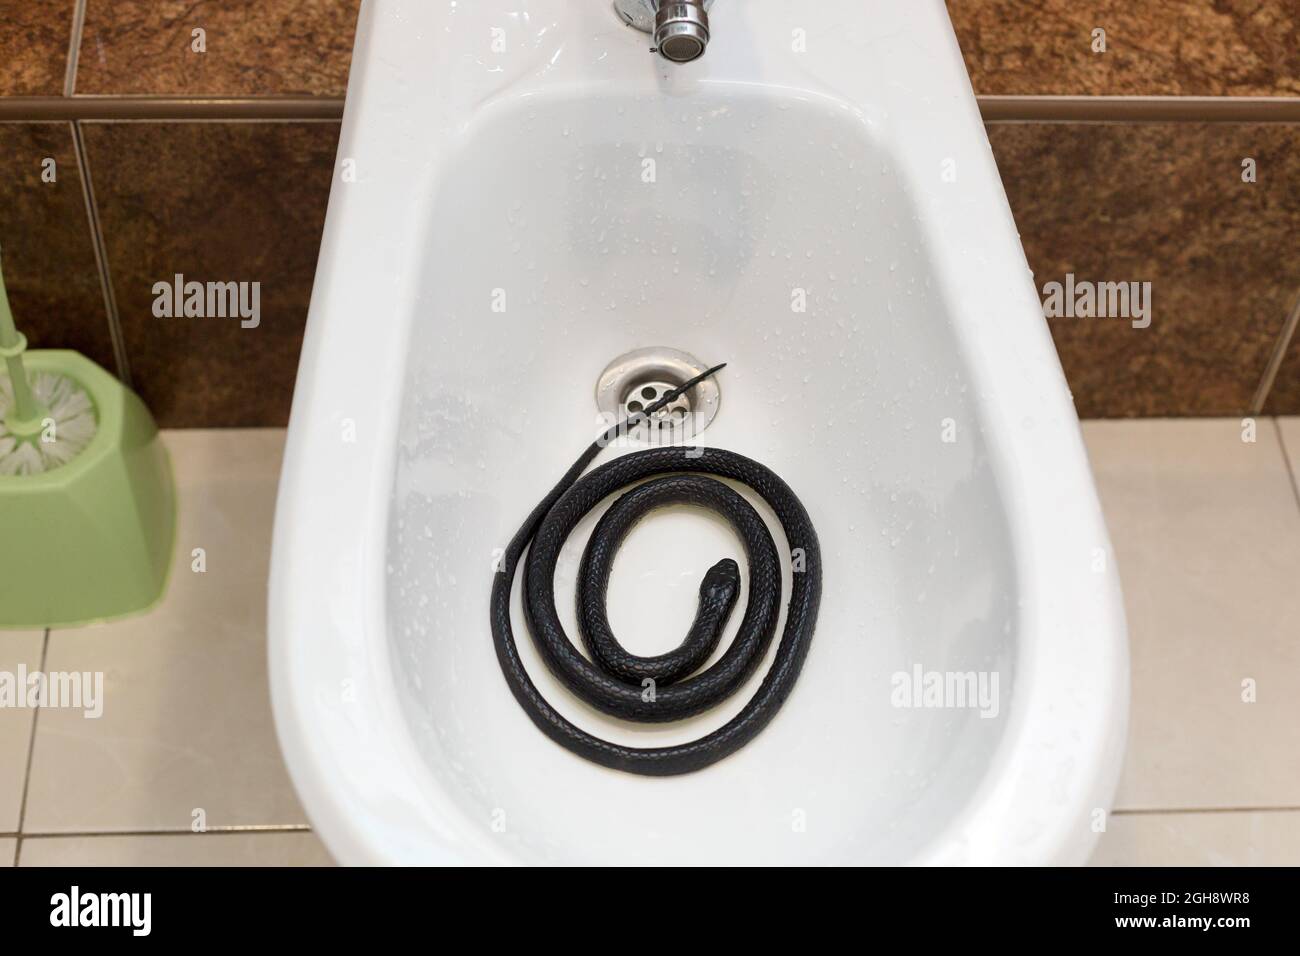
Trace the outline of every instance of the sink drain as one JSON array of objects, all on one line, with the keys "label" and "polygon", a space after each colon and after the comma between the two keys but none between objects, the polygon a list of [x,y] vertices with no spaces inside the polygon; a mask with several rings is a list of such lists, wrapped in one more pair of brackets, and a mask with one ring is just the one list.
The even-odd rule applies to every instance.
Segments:
[{"label": "sink drain", "polygon": [[[709,366],[687,353],[670,348],[654,347],[635,350],[618,357],[605,368],[597,384],[596,395],[598,409],[610,422],[621,420],[650,406],[665,393],[680,386],[707,370]],[[652,415],[649,421],[631,432],[641,438],[648,427],[669,432],[670,439],[690,438],[702,432],[716,416],[720,402],[720,393],[716,380],[711,377]]]}]

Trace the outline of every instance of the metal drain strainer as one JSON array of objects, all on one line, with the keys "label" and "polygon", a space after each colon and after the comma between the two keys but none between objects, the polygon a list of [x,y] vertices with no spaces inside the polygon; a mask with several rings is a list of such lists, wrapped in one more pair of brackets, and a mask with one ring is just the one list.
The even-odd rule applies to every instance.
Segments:
[{"label": "metal drain strainer", "polygon": [[[633,351],[618,357],[606,367],[597,384],[596,398],[599,411],[611,422],[623,419],[650,406],[666,392],[703,373],[709,366],[687,353],[666,347],[652,347]],[[711,378],[699,384],[688,393],[653,414],[653,426],[661,431],[668,429],[673,439],[694,437],[711,423],[719,408],[720,392],[716,379]],[[644,425],[632,433],[636,435],[647,430]]]}]

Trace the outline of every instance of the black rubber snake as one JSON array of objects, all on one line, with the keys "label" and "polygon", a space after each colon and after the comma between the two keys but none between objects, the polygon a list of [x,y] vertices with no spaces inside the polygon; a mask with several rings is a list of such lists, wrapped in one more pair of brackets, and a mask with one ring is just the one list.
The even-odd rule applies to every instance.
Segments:
[{"label": "black rubber snake", "polygon": [[[819,541],[807,511],[789,486],[766,466],[728,450],[674,445],[629,453],[582,475],[604,446],[723,368],[718,366],[665,393],[658,401],[608,429],[585,451],[527,518],[499,560],[491,594],[491,626],[498,660],[511,691],[535,725],[554,742],[599,765],[638,774],[664,776],[698,771],[736,752],[763,730],[789,696],[809,651],[820,603],[822,575]],[[733,642],[714,664],[696,674],[716,648],[740,589],[739,567],[731,558],[717,562],[702,579],[697,617],[678,649],[652,658],[629,654],[612,634],[606,614],[606,594],[613,557],[631,527],[654,508],[686,503],[714,510],[727,519],[743,543],[750,572],[744,616]],[[736,716],[715,731],[682,745],[635,749],[592,736],[563,717],[537,690],[520,660],[511,624],[511,593],[517,568],[527,548],[522,600],[529,631],[546,665],[574,695],[606,714],[633,721],[666,722],[698,715],[731,695],[750,678],[767,653],[777,627],[782,586],[781,562],[766,524],[746,499],[719,478],[748,485],[767,503],[781,524],[792,556],[792,583],[785,625],[773,661],[758,690]],[[600,519],[585,548],[578,574],[578,619],[590,660],[571,643],[561,624],[555,606],[554,573],[562,546],[579,521],[602,500],[631,484]]]}]

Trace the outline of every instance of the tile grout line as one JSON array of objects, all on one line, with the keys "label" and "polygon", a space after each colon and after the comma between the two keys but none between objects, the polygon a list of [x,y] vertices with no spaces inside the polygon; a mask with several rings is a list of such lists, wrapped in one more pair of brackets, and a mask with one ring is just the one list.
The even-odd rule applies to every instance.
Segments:
[{"label": "tile grout line", "polygon": [[312,828],[307,824],[272,824],[264,825],[249,824],[210,827],[199,832],[188,828],[173,828],[133,830],[39,831],[0,833],[0,838],[11,838],[26,841],[49,839],[114,837],[203,836],[312,833]]},{"label": "tile grout line", "polygon": [[976,99],[985,122],[1006,123],[1289,123],[1300,121],[1300,98],[1289,96],[1115,95],[1000,94],[977,94]]},{"label": "tile grout line", "polygon": [[[1300,97],[1186,96],[1079,96],[983,94],[976,97],[981,116],[988,123],[1300,123]],[[16,121],[112,119],[259,118],[340,120],[346,99],[336,93],[295,95],[75,94],[74,74],[65,81],[65,96],[0,97],[0,120]]]},{"label": "tile grout line", "polygon": [[1262,413],[1282,365],[1287,356],[1297,328],[1300,324],[1300,291],[1296,292],[1293,304],[1284,323],[1264,371],[1251,404],[1252,414],[1257,415]]},{"label": "tile grout line", "polygon": [[344,115],[345,99],[339,95],[235,96],[137,95],[74,94],[65,96],[0,97],[0,122],[85,121],[180,121],[189,120],[234,121],[242,120],[321,121],[338,122]]},{"label": "tile grout line", "polygon": [[1292,460],[1289,454],[1284,435],[1278,419],[1275,415],[1272,419],[1282,453],[1284,463],[1291,481],[1292,488],[1298,507],[1300,507],[1300,481],[1292,464]]},{"label": "tile grout line", "polygon": [[132,384],[131,372],[114,291],[102,226],[98,213],[90,167],[79,120],[70,123],[81,182],[88,225],[91,232],[92,245],[96,260],[118,375],[123,384],[130,388]]},{"label": "tile grout line", "polygon": [[230,826],[209,826],[207,830],[191,830],[186,827],[170,827],[160,830],[53,830],[21,834],[22,840],[56,840],[68,838],[86,839],[98,836],[162,836],[215,836],[297,834],[309,834],[313,829],[305,823],[273,823],[240,825]]},{"label": "tile grout line", "polygon": [[1110,812],[1110,816],[1147,816],[1170,815],[1202,815],[1244,813],[1300,813],[1300,806],[1245,806],[1241,807],[1168,808],[1153,808],[1117,809]]},{"label": "tile grout line", "polygon": [[[16,868],[19,864],[23,843],[23,831],[25,823],[38,723],[41,707],[38,699],[33,715],[20,804],[14,856],[12,864]],[[50,628],[45,628],[43,635],[39,669],[41,673],[45,672],[50,638]]]},{"label": "tile grout line", "polygon": [[79,54],[83,33],[88,0],[74,0],[74,11],[65,76],[64,91],[64,97],[73,97],[75,90],[76,77],[79,60]]}]

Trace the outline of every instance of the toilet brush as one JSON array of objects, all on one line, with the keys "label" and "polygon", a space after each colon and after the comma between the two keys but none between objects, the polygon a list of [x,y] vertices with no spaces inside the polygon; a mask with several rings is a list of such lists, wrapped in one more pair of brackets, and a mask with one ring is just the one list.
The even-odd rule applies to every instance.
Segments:
[{"label": "toilet brush", "polygon": [[88,396],[73,380],[53,373],[40,373],[28,378],[23,358],[27,345],[26,337],[16,329],[3,278],[3,260],[0,256],[0,355],[4,360],[8,377],[0,378],[0,475],[30,475],[39,474],[68,463],[88,446],[97,429],[94,408]]},{"label": "toilet brush", "polygon": [[169,460],[150,414],[137,395],[89,358],[69,350],[28,350],[26,338],[17,330],[0,270],[0,490],[0,628],[64,627],[121,617],[151,607],[164,591],[175,534],[175,501]]}]

